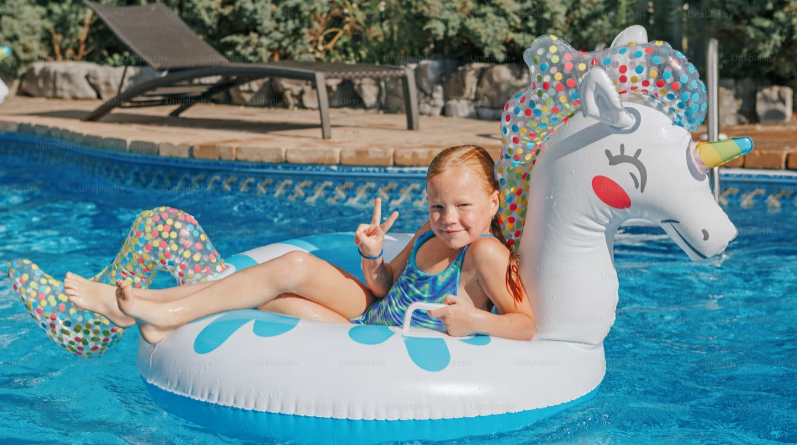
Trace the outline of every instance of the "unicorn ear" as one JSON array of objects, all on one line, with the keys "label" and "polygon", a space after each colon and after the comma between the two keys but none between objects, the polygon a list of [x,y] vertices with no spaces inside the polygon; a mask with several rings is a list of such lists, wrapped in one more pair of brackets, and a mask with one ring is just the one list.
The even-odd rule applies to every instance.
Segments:
[{"label": "unicorn ear", "polygon": [[627,46],[631,43],[641,44],[648,43],[647,33],[644,27],[639,25],[634,25],[627,28],[617,35],[613,41],[611,47]]},{"label": "unicorn ear", "polygon": [[585,117],[590,117],[620,129],[628,129],[636,123],[634,117],[623,108],[619,95],[609,76],[602,68],[594,67],[583,78],[579,90],[581,101],[582,112]]}]

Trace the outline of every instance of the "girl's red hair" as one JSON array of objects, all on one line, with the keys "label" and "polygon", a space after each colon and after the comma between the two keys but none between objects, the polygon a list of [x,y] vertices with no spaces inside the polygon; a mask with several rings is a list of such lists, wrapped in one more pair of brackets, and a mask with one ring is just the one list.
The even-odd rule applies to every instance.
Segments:
[{"label": "girl's red hair", "polygon": [[[476,178],[480,179],[484,191],[489,195],[499,190],[499,184],[494,174],[494,162],[488,152],[482,147],[475,145],[460,145],[445,149],[436,156],[428,167],[427,176],[427,182],[444,171],[456,167],[464,167]],[[525,290],[519,277],[518,270],[519,257],[507,243],[502,232],[497,211],[491,222],[491,233],[508,248],[510,255],[506,272],[506,288],[513,297],[515,303],[523,301]]]}]

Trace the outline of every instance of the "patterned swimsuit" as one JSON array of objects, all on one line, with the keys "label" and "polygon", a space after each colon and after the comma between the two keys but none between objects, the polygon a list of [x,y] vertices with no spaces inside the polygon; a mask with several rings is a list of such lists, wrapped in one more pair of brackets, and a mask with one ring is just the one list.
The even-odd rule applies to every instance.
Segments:
[{"label": "patterned swimsuit", "polygon": [[[415,259],[419,247],[425,242],[434,236],[434,231],[428,230],[419,236],[415,242],[408,262],[402,274],[386,296],[373,304],[362,314],[350,320],[353,324],[374,324],[398,326],[402,325],[406,309],[411,303],[420,301],[432,303],[443,303],[447,294],[457,295],[461,268],[468,245],[463,249],[449,267],[439,274],[427,274],[420,271],[417,267]],[[445,332],[445,325],[438,319],[429,317],[425,311],[415,311],[412,315],[411,326],[429,328]],[[493,236],[494,235],[485,234],[480,237]]]}]

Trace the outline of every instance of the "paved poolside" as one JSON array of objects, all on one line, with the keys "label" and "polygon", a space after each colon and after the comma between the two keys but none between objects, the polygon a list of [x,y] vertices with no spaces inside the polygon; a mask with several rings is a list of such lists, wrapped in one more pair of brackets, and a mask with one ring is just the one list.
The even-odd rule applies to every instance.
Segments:
[{"label": "paved poolside", "polygon": [[[129,151],[163,156],[234,160],[275,163],[401,166],[426,166],[439,151],[448,146],[470,143],[484,146],[496,159],[501,149],[500,124],[496,121],[420,116],[420,131],[407,131],[405,114],[383,114],[376,111],[340,108],[331,109],[332,139],[321,139],[320,120],[317,110],[243,107],[239,106],[204,104],[196,105],[177,118],[167,116],[174,107],[130,108],[116,110],[100,122],[84,122],[79,119],[102,103],[98,100],[91,101],[12,97],[0,106],[0,131],[14,131],[51,136],[72,143],[113,150]],[[735,160],[730,166],[752,168],[797,169],[797,122],[775,125],[751,125],[723,128],[722,132],[730,136],[751,136],[756,144],[756,149],[744,159]],[[706,131],[702,126],[693,136],[697,138]]]}]

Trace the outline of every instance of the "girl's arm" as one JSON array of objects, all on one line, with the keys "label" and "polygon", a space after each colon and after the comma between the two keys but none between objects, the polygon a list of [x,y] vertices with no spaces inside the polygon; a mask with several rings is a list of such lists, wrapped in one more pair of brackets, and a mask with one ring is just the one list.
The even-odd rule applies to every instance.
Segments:
[{"label": "girl's arm", "polygon": [[475,261],[478,283],[496,307],[500,315],[485,311],[481,311],[474,316],[475,332],[482,333],[503,338],[522,340],[530,340],[536,333],[533,310],[527,296],[523,293],[522,300],[516,302],[508,290],[506,284],[506,270],[509,259],[509,250],[501,243],[494,239],[485,239],[480,242],[474,243],[473,257]]},{"label": "girl's arm", "polygon": [[449,335],[461,336],[479,333],[497,337],[519,340],[530,340],[536,333],[533,310],[525,293],[522,300],[516,303],[506,286],[506,269],[509,258],[509,250],[497,240],[486,238],[475,242],[469,247],[476,269],[476,277],[479,285],[496,307],[500,315],[476,308],[469,301],[450,295],[446,298],[447,307],[429,311],[429,315],[440,318],[446,326]]},{"label": "girl's arm", "polygon": [[362,267],[367,284],[376,298],[384,298],[403,272],[410,257],[415,242],[420,234],[430,229],[430,223],[427,221],[415,234],[409,242],[395,258],[389,263],[385,263],[382,256],[375,260],[371,260],[364,258],[361,259]]}]

